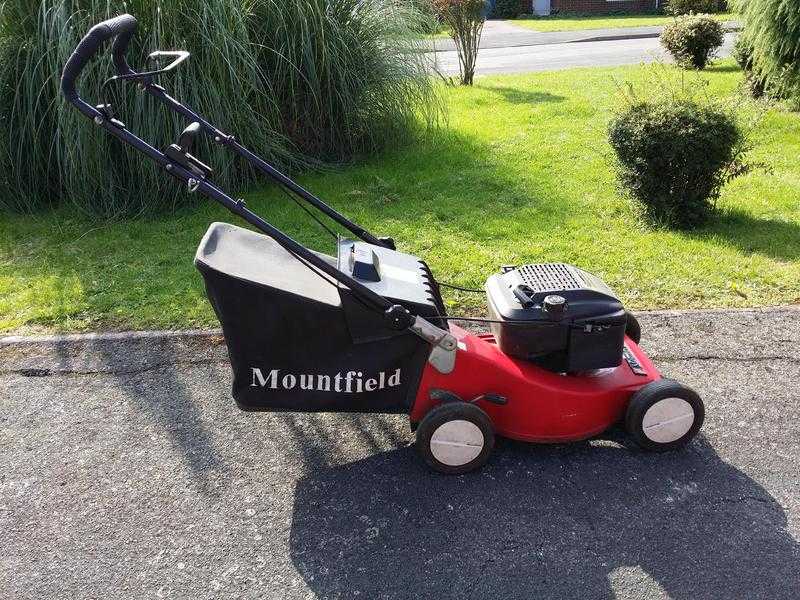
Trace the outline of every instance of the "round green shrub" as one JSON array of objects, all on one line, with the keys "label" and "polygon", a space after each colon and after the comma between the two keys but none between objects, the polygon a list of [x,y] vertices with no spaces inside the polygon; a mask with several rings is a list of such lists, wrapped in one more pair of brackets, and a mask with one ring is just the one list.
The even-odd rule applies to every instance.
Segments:
[{"label": "round green shrub", "polygon": [[689,100],[659,102],[636,102],[614,118],[609,127],[609,139],[617,158],[617,173],[622,189],[640,205],[645,218],[653,224],[684,229],[695,227],[707,220],[723,185],[735,170],[743,145],[743,135],[735,117],[722,108],[699,105]]},{"label": "round green shrub", "polygon": [[494,7],[491,14],[491,17],[497,19],[513,19],[518,17],[521,11],[521,2],[518,0],[496,0]]},{"label": "round green shrub", "polygon": [[665,26],[660,37],[661,44],[673,57],[678,64],[684,68],[703,69],[709,62],[723,42],[724,36],[724,30],[720,22],[707,15],[686,15],[677,18],[674,22]]},{"label": "round green shrub", "polygon": [[693,13],[717,13],[727,11],[727,0],[669,0],[666,9],[667,13],[675,15],[681,15]]}]

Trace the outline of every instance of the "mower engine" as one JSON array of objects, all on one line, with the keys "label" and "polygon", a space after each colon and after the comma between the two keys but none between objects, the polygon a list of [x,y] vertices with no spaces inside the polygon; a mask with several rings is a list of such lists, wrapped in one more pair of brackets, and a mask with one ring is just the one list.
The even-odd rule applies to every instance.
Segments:
[{"label": "mower engine", "polygon": [[506,354],[531,361],[546,369],[561,373],[585,371],[618,366],[622,362],[627,316],[622,304],[609,287],[596,276],[570,265],[559,263],[507,267],[487,280],[486,287],[490,315],[493,320],[492,330],[500,349]]}]

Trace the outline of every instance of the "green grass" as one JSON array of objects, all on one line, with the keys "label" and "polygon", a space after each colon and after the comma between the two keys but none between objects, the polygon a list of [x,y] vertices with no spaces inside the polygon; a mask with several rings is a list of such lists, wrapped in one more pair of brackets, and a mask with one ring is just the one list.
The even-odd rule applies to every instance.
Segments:
[{"label": "green grass", "polygon": [[426,35],[426,38],[434,40],[445,40],[453,38],[448,30],[442,30],[435,33]]},{"label": "green grass", "polygon": [[451,39],[451,35],[450,30],[446,27],[442,25],[436,32],[418,34],[418,37],[428,40],[435,40],[435,41],[447,39]]},{"label": "green grass", "polygon": [[[476,287],[501,264],[565,260],[597,273],[609,283],[632,309],[758,306],[800,302],[800,114],[770,110],[756,132],[754,159],[767,163],[771,170],[751,173],[727,185],[720,201],[721,215],[711,226],[694,233],[650,231],[640,225],[628,202],[617,194],[605,132],[619,81],[644,79],[642,66],[481,78],[473,88],[450,88],[445,94],[451,110],[447,126],[409,146],[388,151],[339,172],[303,175],[301,182],[380,235],[392,235],[404,250],[425,256],[442,281]],[[207,202],[170,216],[99,225],[90,223],[68,210],[30,217],[0,215],[0,330],[26,332],[64,330],[191,327],[216,325],[192,261],[194,249],[210,221],[236,219],[217,206]],[[308,219],[273,187],[247,193],[248,205],[303,241],[330,251],[332,246]],[[712,94],[736,94],[742,73],[728,60],[706,72]],[[482,298],[467,294],[447,294],[453,312],[482,313]]]},{"label": "green grass", "polygon": [[[643,15],[629,14],[621,15],[570,15],[543,17],[526,17],[512,20],[513,24],[542,32],[567,31],[591,29],[636,27],[664,25],[672,21],[673,17],[666,15],[647,14]],[[730,12],[711,15],[716,19],[724,21],[732,20],[736,17]]]}]

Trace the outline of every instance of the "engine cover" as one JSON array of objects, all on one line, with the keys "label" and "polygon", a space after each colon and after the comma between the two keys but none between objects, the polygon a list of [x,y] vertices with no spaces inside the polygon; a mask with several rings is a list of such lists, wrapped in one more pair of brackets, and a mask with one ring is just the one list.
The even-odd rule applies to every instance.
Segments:
[{"label": "engine cover", "polygon": [[530,360],[547,369],[558,372],[576,372],[617,366],[621,363],[627,317],[623,305],[608,286],[597,277],[576,267],[561,263],[523,265],[492,276],[485,282],[490,316],[498,323],[492,323],[492,331],[501,350],[509,355]]}]

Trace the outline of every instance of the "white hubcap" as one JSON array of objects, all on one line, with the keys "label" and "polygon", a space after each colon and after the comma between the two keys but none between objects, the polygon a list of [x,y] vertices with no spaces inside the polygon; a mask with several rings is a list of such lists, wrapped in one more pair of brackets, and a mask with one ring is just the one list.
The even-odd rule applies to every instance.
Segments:
[{"label": "white hubcap", "polygon": [[437,461],[449,466],[464,466],[479,456],[484,446],[484,437],[479,427],[467,420],[452,420],[443,424],[436,429],[430,439],[430,451]]},{"label": "white hubcap", "polygon": [[671,443],[683,437],[692,427],[695,417],[693,408],[688,402],[680,398],[665,398],[654,403],[645,413],[643,419],[643,430],[646,437],[657,443]]}]

